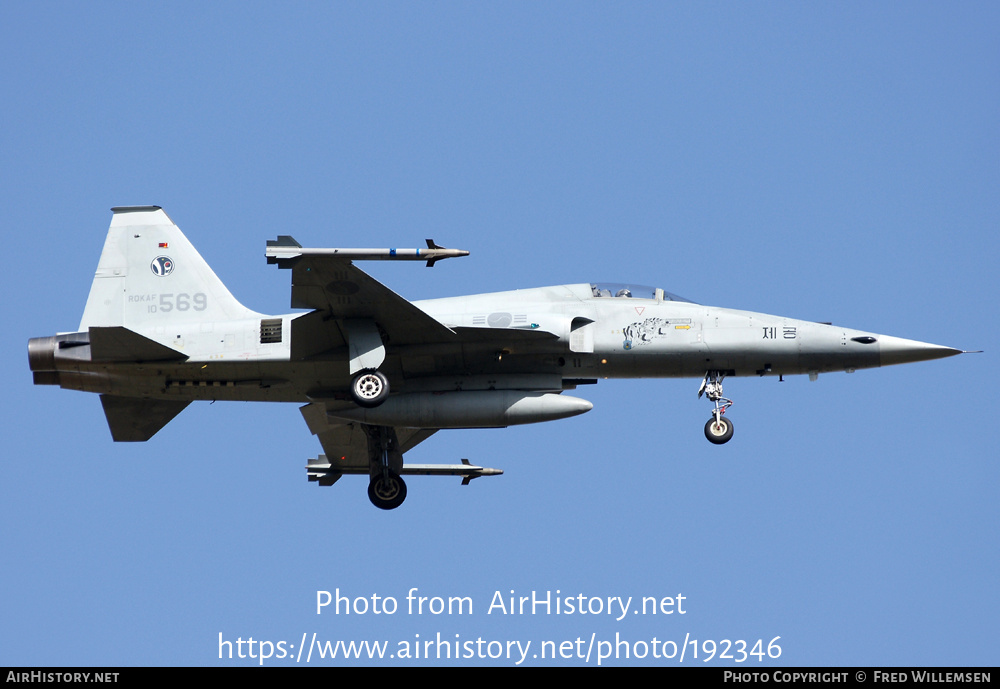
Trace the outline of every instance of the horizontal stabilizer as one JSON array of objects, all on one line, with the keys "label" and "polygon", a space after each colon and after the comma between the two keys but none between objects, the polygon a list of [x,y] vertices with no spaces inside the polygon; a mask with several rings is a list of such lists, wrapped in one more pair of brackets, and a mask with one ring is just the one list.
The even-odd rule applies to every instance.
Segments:
[{"label": "horizontal stabilizer", "polygon": [[136,362],[159,361],[182,361],[188,359],[187,355],[152,340],[121,326],[111,327],[89,327],[91,351],[91,360],[97,362]]},{"label": "horizontal stabilizer", "polygon": [[114,396],[110,395],[101,395],[101,400],[114,442],[143,442],[150,438],[174,418],[188,405],[190,401],[157,400]]}]

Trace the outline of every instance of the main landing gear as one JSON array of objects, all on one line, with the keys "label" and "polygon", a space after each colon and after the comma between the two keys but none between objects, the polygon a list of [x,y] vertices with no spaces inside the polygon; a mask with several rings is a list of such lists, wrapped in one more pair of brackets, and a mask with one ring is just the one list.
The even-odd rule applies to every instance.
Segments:
[{"label": "main landing gear", "polygon": [[351,393],[355,403],[362,407],[371,408],[379,406],[389,397],[389,383],[385,375],[375,369],[366,369],[357,374],[351,384]]},{"label": "main landing gear", "polygon": [[407,492],[406,485],[402,478],[393,472],[389,471],[384,473],[378,472],[371,478],[368,489],[368,496],[373,505],[381,509],[388,510],[394,509],[404,502]]},{"label": "main landing gear", "polygon": [[732,438],[734,430],[732,421],[723,416],[728,408],[733,404],[731,399],[723,397],[722,380],[726,377],[724,373],[717,371],[708,371],[700,387],[698,395],[699,399],[704,393],[715,406],[712,418],[705,425],[705,434],[707,439],[714,444],[724,444]]},{"label": "main landing gear", "polygon": [[368,496],[373,505],[384,510],[391,510],[400,506],[406,498],[407,491],[405,483],[399,474],[402,470],[402,456],[398,449],[398,441],[394,430],[387,426],[363,426],[368,438],[370,481],[368,489]]}]

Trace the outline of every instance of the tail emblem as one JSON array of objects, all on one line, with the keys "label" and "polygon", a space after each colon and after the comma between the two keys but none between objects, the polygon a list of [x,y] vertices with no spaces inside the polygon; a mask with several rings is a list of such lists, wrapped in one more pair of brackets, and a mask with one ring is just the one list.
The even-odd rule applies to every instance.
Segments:
[{"label": "tail emblem", "polygon": [[164,277],[168,275],[173,271],[174,265],[171,258],[164,256],[157,256],[152,262],[150,266],[153,273],[158,276]]}]

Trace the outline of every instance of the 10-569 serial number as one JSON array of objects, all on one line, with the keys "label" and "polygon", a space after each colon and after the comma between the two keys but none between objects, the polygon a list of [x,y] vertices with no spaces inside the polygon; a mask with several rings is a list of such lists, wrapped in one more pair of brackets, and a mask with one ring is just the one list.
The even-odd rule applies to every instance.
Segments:
[{"label": "10-569 serial number", "polygon": [[173,293],[160,293],[156,302],[147,305],[147,309],[149,313],[168,313],[173,311],[184,312],[191,310],[196,311],[204,311],[207,307],[207,295],[204,293],[196,293],[192,295],[185,293],[171,294]]}]

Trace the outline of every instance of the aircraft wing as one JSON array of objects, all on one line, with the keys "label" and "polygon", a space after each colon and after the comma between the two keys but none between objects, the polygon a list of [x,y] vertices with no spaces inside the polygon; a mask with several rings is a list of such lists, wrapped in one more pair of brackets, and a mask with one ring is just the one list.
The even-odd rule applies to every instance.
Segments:
[{"label": "aircraft wing", "polygon": [[460,465],[430,464],[403,464],[402,455],[434,434],[440,429],[378,426],[356,422],[342,423],[327,417],[327,403],[317,402],[299,408],[311,432],[319,438],[325,454],[308,461],[307,470],[309,480],[317,482],[322,486],[332,485],[344,474],[369,474],[377,470],[380,458],[376,449],[374,439],[382,434],[389,439],[388,461],[392,471],[402,475],[453,475],[463,477],[463,484],[467,484],[471,479],[486,475],[500,475],[502,471],[473,465],[464,459]]},{"label": "aircraft wing", "polygon": [[[344,473],[369,473],[368,439],[363,423],[347,423],[339,426],[331,426],[317,435],[330,464]],[[438,429],[392,428],[399,444],[399,453],[403,454],[434,434]]]},{"label": "aircraft wing", "polygon": [[[344,469],[346,473],[368,473],[369,467],[368,436],[364,423],[340,423],[332,421],[327,415],[327,404],[320,402],[315,402],[301,408],[300,410],[311,432],[317,435],[330,463]],[[400,428],[392,428],[395,434],[398,452],[400,456],[435,433],[437,429]],[[350,471],[353,469],[362,469],[362,471]]]},{"label": "aircraft wing", "polygon": [[[322,312],[325,320],[370,319],[376,322],[391,342],[418,344],[453,341],[456,337],[454,332],[355,266],[347,257],[334,254],[311,254],[307,253],[290,258],[268,257],[269,262],[277,263],[279,268],[292,269],[291,306]],[[275,242],[268,242],[269,247],[278,246],[278,242],[295,243],[290,237],[281,237]]]}]

